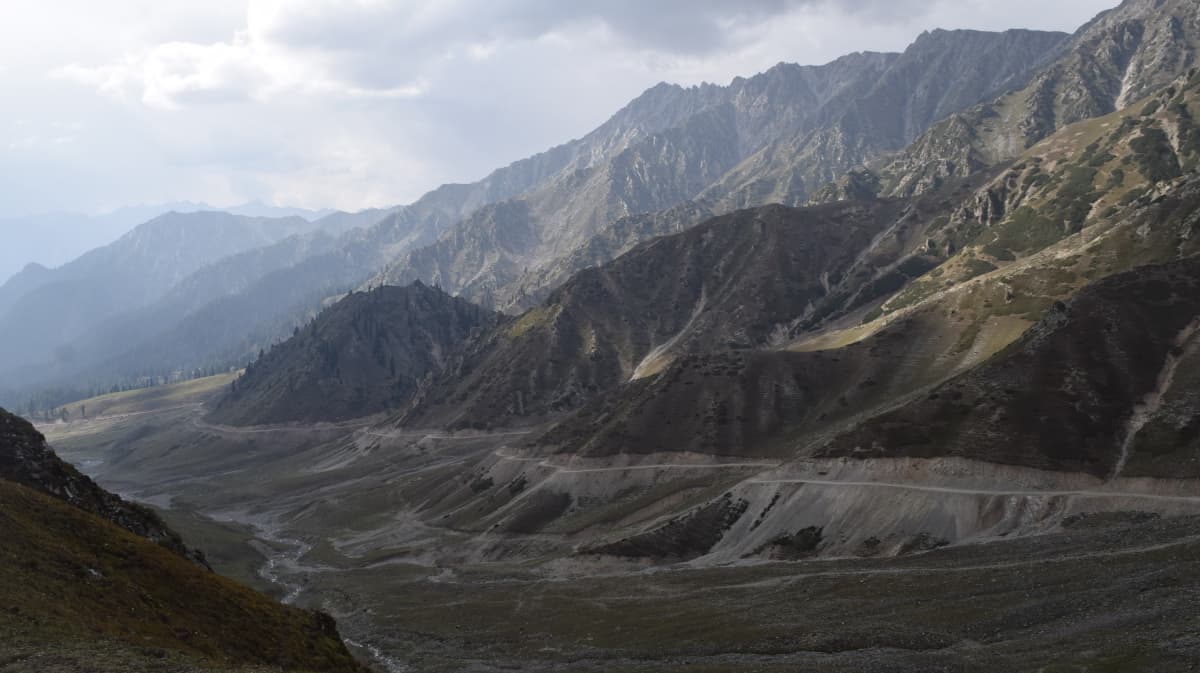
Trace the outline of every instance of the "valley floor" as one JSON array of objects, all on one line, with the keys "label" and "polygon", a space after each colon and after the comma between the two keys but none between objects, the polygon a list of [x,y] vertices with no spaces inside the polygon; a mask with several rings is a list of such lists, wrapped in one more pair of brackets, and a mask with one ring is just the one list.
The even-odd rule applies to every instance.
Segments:
[{"label": "valley floor", "polygon": [[[386,671],[1047,671],[1189,671],[1200,657],[1200,491],[1190,482],[1103,484],[1087,478],[1006,472],[1007,492],[973,480],[963,465],[938,464],[922,472],[911,464],[876,465],[872,474],[852,466],[703,461],[695,456],[649,457],[637,464],[568,464],[519,452],[520,434],[428,433],[371,428],[369,423],[232,430],[202,423],[198,407],[180,406],[150,413],[42,428],[56,449],[111,489],[157,506],[188,541],[206,550],[217,569],[296,603],[329,611],[363,657]],[[726,492],[748,501],[749,512],[786,507],[821,510],[821,502],[889,510],[896,521],[928,535],[891,540],[883,530],[856,531],[868,518],[848,515],[825,526],[835,552],[822,557],[752,552],[772,535],[768,524],[737,532],[742,544],[718,543],[706,558],[659,564],[581,553],[611,530],[656,521],[683,504]],[[572,515],[542,526],[542,494],[569,486],[577,494]],[[642,485],[636,492],[606,492],[609,472]],[[519,480],[505,488],[485,481],[510,472]],[[988,512],[990,527],[964,522]],[[863,547],[874,536],[878,554]]]}]

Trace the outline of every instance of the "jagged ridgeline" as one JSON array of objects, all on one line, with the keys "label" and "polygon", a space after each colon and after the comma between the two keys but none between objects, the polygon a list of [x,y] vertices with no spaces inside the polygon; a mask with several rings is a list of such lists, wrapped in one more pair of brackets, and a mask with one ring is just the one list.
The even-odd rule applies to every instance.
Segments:
[{"label": "jagged ridgeline", "polygon": [[909,234],[923,221],[919,205],[898,201],[844,202],[807,210],[772,205],[715,218],[686,232],[645,243],[612,262],[577,274],[542,304],[469,345],[401,419],[401,423],[483,427],[543,420],[576,408],[598,393],[659,373],[678,354],[729,349],[770,348],[786,343],[796,326],[847,310],[877,275],[876,267],[901,266],[915,276],[926,267],[919,256],[898,264],[912,246]]},{"label": "jagged ridgeline", "polygon": [[952,115],[939,122],[896,157],[875,162],[880,170],[883,194],[907,195],[933,187],[950,177],[968,175],[1009,160],[1062,127],[1123,109],[1168,85],[1196,63],[1200,42],[1200,13],[1192,0],[1128,0],[1083,26],[1055,61],[1041,70],[1029,83],[995,99]]},{"label": "jagged ridgeline", "polygon": [[[648,237],[680,231],[709,215],[773,203],[798,205],[823,184],[863,162],[901,149],[938,119],[1026,83],[1070,39],[1067,34],[1018,30],[1000,33],[937,31],[924,34],[903,53],[855,53],[821,66],[782,64],[751,78],[737,78],[727,86],[678,87],[663,84],[645,92],[582,142],[595,144],[602,140],[609,151],[597,161],[579,164],[515,198],[479,210],[443,233],[436,243],[401,256],[377,278],[384,282],[403,285],[420,278],[476,302],[514,313],[534,305],[572,273],[620,254]],[[678,207],[675,218],[643,218],[644,214]],[[621,218],[640,218],[634,227]]]},{"label": "jagged ridgeline", "polygon": [[[1186,352],[1195,315],[1194,258],[1200,251],[1200,181],[1192,169],[1200,158],[1194,115],[1200,111],[1200,73],[1193,72],[1123,112],[1069,126],[1038,144],[982,188],[917,224],[918,253],[927,271],[910,283],[894,282],[883,301],[814,333],[798,332],[795,340],[773,349],[694,353],[678,359],[659,376],[612,390],[548,432],[538,443],[560,451],[580,454],[645,453],[666,447],[720,454],[793,456],[834,433],[916,396],[936,408],[900,429],[899,411],[862,425],[855,438],[833,442],[849,457],[959,455],[1050,469],[1110,473],[1130,432],[1125,425],[1165,366]],[[1172,379],[1179,406],[1165,426],[1125,444],[1144,447],[1135,465],[1157,452],[1182,460],[1187,454],[1195,383]],[[1018,357],[1027,340],[1044,350],[1049,332],[1065,342],[1051,350]],[[953,392],[941,393],[936,387],[961,375],[962,382],[981,376],[984,384],[945,383]],[[1059,410],[1051,390],[1074,389]],[[968,403],[956,385],[975,385],[976,396]],[[1070,387],[1060,380],[1067,371],[1086,377]],[[1023,454],[1005,448],[1024,431]],[[1008,391],[990,406],[984,388]],[[1047,425],[1021,429],[1020,423],[1032,416]]]},{"label": "jagged ridgeline", "polygon": [[[335,214],[306,226],[295,222],[289,235],[257,250],[231,249],[235,257],[195,259],[184,246],[165,247],[158,256],[178,259],[168,271],[193,272],[189,277],[138,274],[147,265],[124,259],[119,263],[152,293],[111,291],[130,283],[101,274],[69,279],[57,272],[33,269],[0,289],[0,331],[21,347],[0,355],[4,402],[26,405],[34,391],[62,402],[80,393],[149,378],[242,366],[351,288],[423,281],[483,306],[515,315],[537,306],[578,271],[609,261],[648,239],[685,230],[712,216],[771,203],[790,205],[854,195],[909,196],[941,188],[948,180],[992,171],[1068,123],[1112,112],[1162,87],[1195,62],[1198,28],[1195,5],[1187,0],[1128,0],[1072,34],[1020,30],[997,33],[937,30],[924,34],[902,53],[857,53],[820,66],[785,64],[723,86],[681,87],[663,84],[650,89],[588,135],[495,171],[478,183],[442,186],[408,206],[356,215]],[[48,311],[69,288],[105,299],[81,302],[76,309]]]},{"label": "jagged ridgeline", "polygon": [[347,653],[332,619],[326,615],[289,607],[213,573],[152,511],[108,493],[58,458],[31,424],[0,409],[0,566],[0,636],[7,660],[21,670],[241,670],[255,665],[287,669],[355,673],[365,670]]},{"label": "jagged ridgeline", "polygon": [[[870,395],[845,389],[818,415],[829,421],[858,415],[974,367],[1018,337],[1049,308],[1092,281],[1145,264],[1165,262],[1194,253],[1189,206],[1198,154],[1195,118],[1200,78],[1190,72],[1138,104],[1107,116],[1071,125],[1034,146],[1006,166],[920,196],[888,199],[864,198],[802,208],[767,206],[715,218],[684,232],[645,243],[609,263],[576,274],[539,306],[512,320],[482,319],[455,333],[455,320],[405,304],[404,320],[372,322],[368,315],[390,316],[382,294],[352,297],[263,359],[239,385],[249,392],[229,395],[215,417],[244,422],[272,420],[335,420],[395,409],[397,424],[480,428],[541,422],[574,410],[603,393],[634,385],[641,395],[656,383],[635,383],[663,372],[679,357],[725,351],[821,351],[870,342],[864,351],[887,355],[876,364],[828,378],[873,389]],[[451,329],[441,337],[388,341],[421,315],[430,319],[426,329]],[[719,371],[731,373],[770,356],[740,354]],[[768,442],[781,429],[764,419],[752,442]],[[391,374],[395,356],[420,363],[397,380]],[[352,353],[373,355],[339,373],[337,359]],[[913,364],[897,376],[882,371],[895,356]],[[393,293],[441,296],[439,291],[416,285]],[[725,441],[710,433],[685,434],[685,445],[705,435],[717,447]],[[274,390],[269,414],[259,391]]]}]

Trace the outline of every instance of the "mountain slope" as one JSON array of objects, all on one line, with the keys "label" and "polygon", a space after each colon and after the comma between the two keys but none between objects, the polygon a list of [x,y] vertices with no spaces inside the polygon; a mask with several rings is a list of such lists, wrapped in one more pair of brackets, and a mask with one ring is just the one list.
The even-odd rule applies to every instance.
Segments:
[{"label": "mountain slope", "polygon": [[[311,258],[326,254],[336,248],[339,240],[322,231],[288,237],[272,245],[229,256],[208,265],[180,281],[168,292],[152,304],[111,317],[95,330],[74,342],[73,346],[76,352],[76,372],[103,362],[128,350],[131,344],[143,343],[176,326],[182,321],[211,304],[227,297],[246,293],[267,275],[298,265]],[[62,376],[74,373],[66,368],[60,368],[57,373]]]},{"label": "mountain slope", "polygon": [[203,556],[187,548],[177,534],[173,531],[151,510],[123,499],[104,490],[69,464],[59,458],[48,446],[45,439],[29,422],[0,409],[0,479],[27,487],[57,498],[81,510],[97,516],[166,548],[183,557],[203,562]]},{"label": "mountain slope", "polygon": [[85,653],[76,670],[110,671],[161,670],[165,658],[230,669],[245,666],[280,666],[290,670],[365,671],[349,656],[330,617],[286,606],[178,558],[169,552],[104,521],[27,488],[0,479],[0,531],[6,542],[0,549],[0,598],[8,608],[0,616],[0,655],[19,661],[57,652],[60,664]]},{"label": "mountain slope", "polygon": [[383,287],[367,292],[351,294],[320,314],[314,321],[255,361],[216,406],[209,417],[224,423],[257,424],[291,421],[333,421],[368,415],[398,407],[407,401],[425,376],[438,374],[452,351],[473,334],[496,323],[490,312],[421,284],[401,288]]},{"label": "mountain slope", "polygon": [[[915,233],[934,269],[909,283],[889,283],[885,301],[858,322],[835,321],[822,333],[802,324],[786,350],[698,353],[672,363],[660,376],[616,388],[557,425],[533,444],[579,456],[676,450],[733,455],[792,456],[817,439],[848,424],[857,428],[848,457],[955,455],[1042,468],[1102,473],[1112,468],[1117,432],[1163,367],[1163,358],[1195,314],[1193,280],[1200,222],[1200,179],[1189,168],[1200,162],[1194,118],[1200,86],[1199,75],[1121,113],[1071,126],[1043,141],[977,191],[945,202]],[[1177,386],[1159,392],[1163,413],[1143,418],[1150,431],[1138,438],[1158,442],[1134,460],[1157,464],[1160,476],[1171,459],[1191,461],[1189,419],[1196,392],[1182,375]],[[1026,355],[1027,363],[997,354],[1037,322],[1030,334],[1054,332],[1061,343]],[[966,394],[947,383],[939,393],[931,388],[957,375],[982,378]],[[908,404],[899,420],[865,421],[896,404]],[[985,391],[1005,390],[1017,399],[984,404]],[[1040,418],[1025,430],[1002,424]],[[1062,301],[1077,307],[1064,319]],[[1059,390],[1072,390],[1067,399],[1055,401]],[[1007,441],[1030,433],[1011,450]],[[1180,260],[1170,267],[1145,266]],[[990,357],[1005,358],[976,368]]]},{"label": "mountain slope", "polygon": [[1024,86],[1032,74],[1056,54],[1069,38],[1066,34],[1016,30],[999,33],[939,30],[922,34],[875,82],[864,88],[846,93],[821,127],[778,139],[753,155],[706,192],[704,197],[717,203],[717,211],[769,202],[802,203],[816,188],[857,165],[906,146],[937,121],[1008,90]]},{"label": "mountain slope", "polygon": [[1125,0],[1119,7],[1102,14],[1078,30],[1063,54],[1026,86],[987,103],[956,114],[933,126],[898,156],[880,166],[883,193],[894,195],[912,194],[935,186],[948,177],[966,175],[1014,158],[1030,146],[1067,125],[1116,111],[1163,87],[1196,65],[1200,43],[1200,7],[1190,0]]},{"label": "mountain slope", "polygon": [[[1020,80],[1063,39],[1063,35],[1022,31],[1000,34],[941,31],[924,37],[904,54],[854,54],[820,67],[781,65],[757,77],[736,80],[727,87],[708,85],[686,89],[662,84],[646,92],[589,135],[496,171],[478,183],[440,187],[362,234],[248,286],[238,295],[224,295],[176,325],[180,309],[119,329],[103,331],[97,347],[77,324],[78,342],[59,340],[23,362],[38,362],[39,371],[10,372],[9,381],[45,384],[70,377],[106,387],[113,380],[240,363],[311,316],[324,298],[361,283],[390,261],[392,270],[379,276],[374,283],[406,284],[418,278],[483,304],[515,311],[531,305],[584,264],[606,260],[650,236],[672,233],[736,204],[762,203],[773,196],[702,205],[685,217],[643,219],[640,226],[611,229],[623,217],[661,210],[696,198],[751,154],[784,138],[805,138],[816,129],[832,130],[863,146],[851,157],[832,152],[806,162],[831,175],[881,148],[894,146],[935,117]],[[903,98],[905,121],[898,126],[864,121],[863,97],[888,106]],[[123,355],[112,350],[123,344],[136,345]],[[957,71],[944,67],[950,61],[959,62]],[[82,349],[90,355],[72,363]]]},{"label": "mountain slope", "polygon": [[[311,221],[321,217],[324,213],[295,208],[281,208],[252,203],[230,208],[217,208],[201,203],[179,202],[165,204],[130,206],[100,215],[91,216],[64,212],[0,218],[0,229],[20,230],[24,233],[19,239],[6,241],[6,246],[0,249],[0,281],[6,281],[31,264],[52,268],[61,266],[91,250],[111,243],[140,224],[172,211],[183,213],[218,210],[233,214],[254,217],[284,217],[299,216]],[[14,298],[9,292],[10,288],[0,291],[0,313],[4,312]]]},{"label": "mountain slope", "polygon": [[[1096,282],[1064,304],[1055,307],[1019,341],[984,366],[935,389],[927,396],[872,420],[830,442],[817,453],[821,456],[882,457],[907,456],[955,456],[1048,469],[1085,472],[1100,476],[1200,477],[1200,457],[1187,448],[1195,446],[1195,418],[1200,417],[1200,406],[1184,404],[1159,420],[1157,399],[1175,383],[1172,370],[1196,366],[1200,317],[1200,263],[1195,258],[1165,266],[1143,267]],[[1179,460],[1151,472],[1127,468],[1130,448],[1148,418],[1169,426],[1177,421],[1180,443],[1143,443],[1135,447],[1139,455],[1176,452]]]},{"label": "mountain slope", "polygon": [[[699,98],[706,102],[675,126],[637,140],[620,153],[586,171],[565,174],[539,190],[465,220],[428,248],[416,250],[396,262],[380,278],[381,282],[402,283],[417,279],[436,283],[473,301],[511,311],[530,305],[526,297],[543,295],[546,288],[537,284],[562,278],[562,274],[545,270],[586,256],[593,237],[612,238],[609,228],[625,217],[667,209],[697,198],[704,210],[714,213],[776,201],[801,204],[810,190],[866,159],[900,147],[938,117],[984,99],[1026,79],[1041,61],[1064,41],[1065,34],[1018,31],[999,34],[941,30],[925,36],[903,54],[853,54],[823,66],[780,65],[750,79],[737,78],[727,88],[709,85],[689,90],[657,86],[642,97],[657,100],[671,93],[674,107],[690,107]],[[788,184],[788,189],[761,188],[767,179]],[[673,228],[662,220],[663,227],[646,235],[670,234]],[[780,173],[771,165],[786,158],[792,163]],[[828,145],[836,137],[839,148]],[[903,114],[893,115],[898,104]]]},{"label": "mountain slope", "polygon": [[19,654],[24,647],[35,648],[9,661],[19,661],[52,647],[64,656],[75,649],[91,652],[87,670],[110,671],[150,668],[170,650],[196,661],[228,666],[271,665],[314,671],[363,671],[348,654],[330,617],[286,606],[219,576],[189,559],[198,557],[150,510],[124,501],[103,489],[58,458],[29,423],[0,409],[0,537],[0,604],[0,656]]},{"label": "mountain slope", "polygon": [[[108,353],[108,362],[64,369],[56,375],[95,382],[103,387],[118,379],[219,365],[240,364],[316,314],[324,300],[359,285],[409,249],[431,243],[439,233],[475,211],[567,175],[582,171],[620,152],[638,139],[674,125],[705,103],[704,91],[691,92],[691,100],[678,105],[677,87],[662,86],[658,95],[648,95],[624,108],[591,134],[495,171],[476,183],[442,185],[408,206],[396,208],[372,226],[348,233],[333,249],[306,258],[291,267],[279,269],[255,281],[239,293],[222,296],[173,325],[155,324],[156,334],[142,334],[126,353]],[[46,385],[50,380],[42,363],[10,375],[10,380]],[[362,219],[348,223],[349,215],[333,213],[315,224],[330,230],[366,224]],[[15,392],[8,393],[11,399],[24,399]],[[108,338],[107,342],[121,343],[122,338]]]},{"label": "mountain slope", "polygon": [[896,240],[909,226],[905,202],[840,203],[806,211],[773,205],[716,218],[680,234],[647,242],[609,264],[580,272],[539,306],[473,342],[424,392],[414,408],[402,416],[402,422],[413,424],[486,425],[538,418],[575,408],[594,395],[631,379],[651,375],[678,354],[731,347],[758,347],[785,340],[796,321],[819,314],[832,287],[869,281],[871,275],[852,274],[880,234],[891,229]]}]

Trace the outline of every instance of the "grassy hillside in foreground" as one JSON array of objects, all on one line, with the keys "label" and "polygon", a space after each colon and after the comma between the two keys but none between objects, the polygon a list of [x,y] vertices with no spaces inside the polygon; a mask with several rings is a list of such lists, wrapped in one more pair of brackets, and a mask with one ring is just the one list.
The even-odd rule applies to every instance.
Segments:
[{"label": "grassy hillside in foreground", "polygon": [[93,652],[96,657],[76,663],[91,671],[172,670],[164,665],[178,654],[222,666],[258,665],[310,671],[362,671],[340,641],[331,617],[286,606],[190,563],[161,547],[55,499],[4,480],[0,483],[0,610],[0,662],[13,665],[40,652]]}]

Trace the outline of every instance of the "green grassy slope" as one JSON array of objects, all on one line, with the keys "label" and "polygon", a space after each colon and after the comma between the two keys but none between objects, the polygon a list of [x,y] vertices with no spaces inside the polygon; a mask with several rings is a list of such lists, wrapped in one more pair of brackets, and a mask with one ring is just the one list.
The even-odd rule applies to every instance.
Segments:
[{"label": "green grassy slope", "polygon": [[169,551],[58,500],[10,482],[0,481],[0,614],[0,651],[20,649],[28,657],[39,651],[63,647],[65,652],[95,642],[97,654],[110,654],[114,660],[88,662],[89,671],[125,670],[140,658],[152,660],[180,654],[219,665],[260,665],[312,671],[362,671],[341,642],[331,617],[283,605],[187,561]]}]

